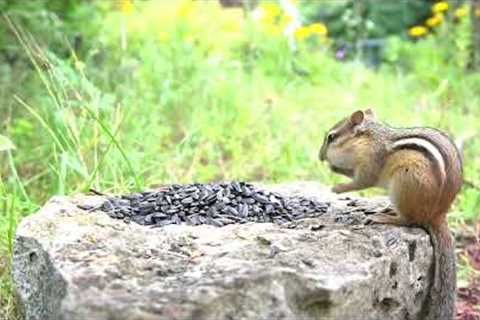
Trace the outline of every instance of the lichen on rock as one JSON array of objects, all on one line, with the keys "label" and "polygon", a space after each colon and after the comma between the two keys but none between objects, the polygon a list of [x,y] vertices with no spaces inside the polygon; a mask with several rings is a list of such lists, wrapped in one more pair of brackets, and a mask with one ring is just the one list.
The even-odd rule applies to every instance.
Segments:
[{"label": "lichen on rock", "polygon": [[36,214],[24,219],[17,230],[13,260],[13,276],[19,301],[23,308],[26,319],[129,319],[401,319],[420,319],[422,305],[428,292],[432,260],[432,250],[428,236],[422,229],[364,224],[369,215],[379,211],[386,205],[385,199],[339,198],[316,183],[292,183],[264,188],[286,196],[298,195],[329,203],[328,210],[321,215],[281,224],[248,222],[217,227],[209,225],[169,225],[154,228],[111,218],[99,210],[83,210],[78,207],[96,208],[106,200],[100,196],[54,197]]}]

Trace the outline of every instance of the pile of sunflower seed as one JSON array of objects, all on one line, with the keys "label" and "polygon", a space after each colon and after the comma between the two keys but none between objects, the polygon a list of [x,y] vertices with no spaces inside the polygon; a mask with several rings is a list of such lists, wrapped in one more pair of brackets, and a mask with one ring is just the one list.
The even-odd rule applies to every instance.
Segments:
[{"label": "pile of sunflower seed", "polygon": [[132,221],[142,225],[161,226],[172,224],[184,224],[191,225],[208,224],[216,226],[222,226],[235,223],[258,222],[272,222],[281,224],[304,218],[320,216],[327,211],[329,203],[322,202],[300,197],[286,197],[274,192],[262,190],[248,183],[235,181],[226,183],[175,185],[169,185],[158,190],[112,197],[108,197],[100,209],[113,218],[122,219],[127,223]]}]

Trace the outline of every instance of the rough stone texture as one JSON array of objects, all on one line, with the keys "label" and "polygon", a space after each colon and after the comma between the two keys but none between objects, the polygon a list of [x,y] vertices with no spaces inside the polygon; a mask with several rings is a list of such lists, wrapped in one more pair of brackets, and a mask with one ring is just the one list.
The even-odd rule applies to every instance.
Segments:
[{"label": "rough stone texture", "polygon": [[103,212],[89,212],[79,209],[76,205],[97,205],[104,200],[98,196],[54,197],[38,213],[23,220],[17,231],[13,261],[13,276],[19,299],[27,319],[111,320],[118,319],[312,319],[421,319],[421,308],[429,289],[432,258],[432,251],[428,235],[422,229],[375,225],[363,225],[367,214],[377,212],[386,203],[381,199],[360,199],[338,198],[315,183],[296,183],[269,188],[284,194],[298,194],[324,201],[332,201],[328,212],[319,218],[312,218],[289,224],[251,223],[221,227],[174,225],[152,228],[112,219]]}]

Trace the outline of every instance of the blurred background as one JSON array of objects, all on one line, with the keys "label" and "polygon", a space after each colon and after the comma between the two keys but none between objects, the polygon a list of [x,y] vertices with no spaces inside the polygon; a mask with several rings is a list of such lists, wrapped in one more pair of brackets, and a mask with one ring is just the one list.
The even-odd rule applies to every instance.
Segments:
[{"label": "blurred background", "polygon": [[452,135],[464,154],[465,185],[449,217],[459,241],[459,319],[464,319],[478,311],[480,275],[480,218],[480,0],[382,0],[318,0],[312,1],[278,0],[158,0],[154,1],[60,0],[15,1],[0,0],[0,213],[0,318],[15,319],[15,308],[9,276],[10,260],[15,229],[21,218],[35,211],[52,195],[86,192],[89,188],[109,192],[131,192],[169,183],[184,183],[235,180],[275,182],[313,180],[329,185],[344,179],[334,175],[318,161],[318,153],[325,131],[340,119],[360,108],[372,107],[380,119],[394,126],[430,126],[442,129]]}]

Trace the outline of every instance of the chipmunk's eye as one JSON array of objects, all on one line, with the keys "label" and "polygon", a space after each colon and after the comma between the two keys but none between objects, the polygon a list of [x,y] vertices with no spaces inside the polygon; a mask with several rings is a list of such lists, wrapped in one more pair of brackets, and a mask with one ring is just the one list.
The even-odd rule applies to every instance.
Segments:
[{"label": "chipmunk's eye", "polygon": [[330,133],[329,135],[328,133],[327,139],[327,143],[329,144],[333,142],[336,138],[336,134],[334,133]]}]

